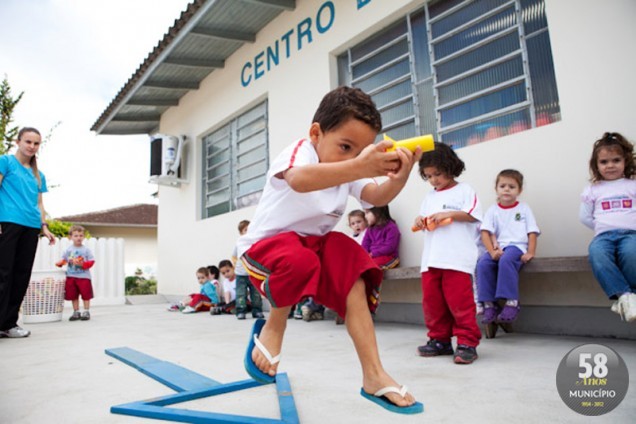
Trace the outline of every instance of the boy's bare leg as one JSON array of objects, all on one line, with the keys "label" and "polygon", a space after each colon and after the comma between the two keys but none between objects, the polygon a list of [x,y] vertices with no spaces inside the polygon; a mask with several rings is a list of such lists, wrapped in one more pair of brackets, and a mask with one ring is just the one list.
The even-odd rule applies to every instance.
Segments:
[{"label": "boy's bare leg", "polygon": [[83,300],[84,310],[89,310],[90,308],[90,300]]},{"label": "boy's bare leg", "polygon": [[[345,323],[348,331],[352,339],[362,367],[363,377],[363,389],[368,393],[372,394],[387,386],[400,387],[398,383],[389,376],[383,368],[379,355],[374,327],[366,298],[365,284],[362,279],[358,279],[351,290],[346,301],[347,309]],[[403,399],[398,393],[386,393],[386,397],[395,404],[399,406],[409,406],[415,402],[415,398],[408,392]]]},{"label": "boy's bare leg", "polygon": [[79,299],[75,299],[73,300],[72,301],[72,306],[74,311],[80,310],[79,309]]},{"label": "boy's bare leg", "polygon": [[[259,341],[264,345],[273,357],[277,355],[281,352],[282,348],[283,337],[285,332],[289,313],[292,307],[291,305],[286,307],[276,308],[272,307],[268,318],[258,337]],[[252,352],[252,359],[255,365],[263,372],[272,376],[276,375],[278,364],[272,365],[256,346]]]}]

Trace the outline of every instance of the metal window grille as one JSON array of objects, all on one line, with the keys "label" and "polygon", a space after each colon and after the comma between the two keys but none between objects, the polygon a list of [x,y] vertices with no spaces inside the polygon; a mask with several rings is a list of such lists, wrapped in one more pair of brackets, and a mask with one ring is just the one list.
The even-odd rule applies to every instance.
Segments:
[{"label": "metal window grille", "polygon": [[202,217],[207,218],[256,204],[260,198],[264,185],[269,162],[267,116],[267,102],[264,102],[242,114],[203,138]]},{"label": "metal window grille", "polygon": [[461,147],[560,120],[560,110],[545,11],[544,0],[444,0],[430,3],[367,40],[353,47],[339,57],[340,83],[360,88],[372,96],[382,115],[385,131],[395,138],[407,137],[428,133],[455,147]]}]

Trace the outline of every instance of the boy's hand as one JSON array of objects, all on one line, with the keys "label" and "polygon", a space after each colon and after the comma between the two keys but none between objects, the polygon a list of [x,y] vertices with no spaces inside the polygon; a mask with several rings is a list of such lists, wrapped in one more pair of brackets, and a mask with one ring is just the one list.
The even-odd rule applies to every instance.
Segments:
[{"label": "boy's hand", "polygon": [[497,248],[493,250],[488,252],[493,260],[496,261],[498,261],[501,257],[503,255],[503,251],[501,249]]},{"label": "boy's hand", "polygon": [[418,146],[413,154],[410,150],[403,147],[396,149],[395,153],[397,153],[399,162],[396,163],[397,167],[386,175],[388,178],[406,182],[414,165],[419,162],[422,154],[422,149]]},{"label": "boy's hand", "polygon": [[392,142],[386,141],[382,141],[377,144],[372,144],[364,148],[355,159],[364,170],[365,177],[371,177],[387,176],[389,173],[394,172],[400,168],[400,160],[397,151],[393,152],[386,152],[387,147],[392,146]]},{"label": "boy's hand", "polygon": [[532,254],[528,252],[528,253],[523,254],[520,259],[525,264],[529,262],[534,258],[534,254]]}]

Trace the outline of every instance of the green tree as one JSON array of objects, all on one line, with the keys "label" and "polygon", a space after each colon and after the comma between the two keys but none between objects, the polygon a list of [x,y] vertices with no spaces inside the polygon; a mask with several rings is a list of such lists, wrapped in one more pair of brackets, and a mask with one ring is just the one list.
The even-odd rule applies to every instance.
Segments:
[{"label": "green tree", "polygon": [[24,93],[23,91],[15,98],[12,97],[11,90],[6,74],[0,86],[0,155],[4,155],[10,150],[18,132],[18,126],[12,126],[13,121],[12,117],[14,109],[21,99]]},{"label": "green tree", "polygon": [[[52,219],[47,221],[48,226],[50,232],[54,235],[59,238],[67,238],[69,235],[69,230],[72,225],[72,223]],[[85,238],[90,238],[91,236],[90,232],[85,228]]]}]

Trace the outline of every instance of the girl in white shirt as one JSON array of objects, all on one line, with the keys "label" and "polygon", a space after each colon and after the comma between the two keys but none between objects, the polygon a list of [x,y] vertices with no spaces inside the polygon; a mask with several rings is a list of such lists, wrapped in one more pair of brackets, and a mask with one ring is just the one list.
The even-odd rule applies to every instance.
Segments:
[{"label": "girl in white shirt", "polygon": [[580,219],[582,223],[595,231],[595,236],[589,246],[589,259],[593,272],[609,299],[616,299],[611,309],[628,322],[636,321],[636,179],[636,168],[634,156],[634,145],[625,139],[621,134],[606,132],[603,137],[595,142],[590,162],[591,184],[585,188],[581,196]]},{"label": "girl in white shirt", "polygon": [[[454,362],[458,364],[469,364],[478,358],[476,348],[482,335],[476,321],[476,311],[471,278],[477,259],[477,247],[475,243],[479,223],[482,219],[481,207],[475,192],[468,184],[454,180],[465,170],[464,163],[447,144],[435,143],[435,150],[423,154],[419,162],[420,175],[433,186],[434,190],[425,197],[418,216],[415,221],[415,227],[424,229],[424,244],[421,267],[424,316],[429,338],[428,344],[418,347],[418,354],[425,357],[454,354]],[[450,339],[457,336],[457,351],[453,351]],[[452,223],[444,225],[450,219]]]}]

